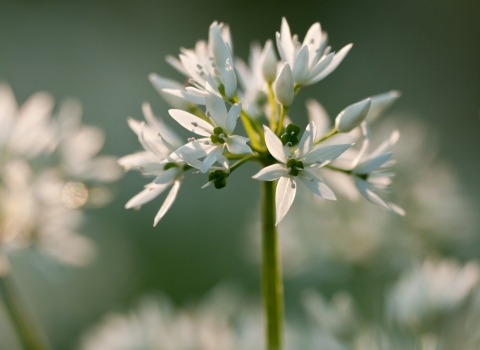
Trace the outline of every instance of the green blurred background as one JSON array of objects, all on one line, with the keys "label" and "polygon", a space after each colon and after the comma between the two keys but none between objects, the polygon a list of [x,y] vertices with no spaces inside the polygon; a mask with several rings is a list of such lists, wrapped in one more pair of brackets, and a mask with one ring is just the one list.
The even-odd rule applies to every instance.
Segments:
[{"label": "green blurred background", "polygon": [[[148,100],[157,114],[166,117],[168,108],[146,79],[150,72],[181,79],[179,75],[163,61],[167,54],[177,55],[180,46],[193,47],[196,40],[207,37],[209,23],[215,20],[229,23],[233,36],[236,55],[246,58],[251,40],[265,41],[279,30],[281,17],[286,16],[294,33],[302,36],[313,22],[320,21],[335,51],[352,41],[354,48],[339,69],[323,81],[309,88],[307,96],[318,98],[334,116],[346,106],[367,96],[393,89],[401,90],[403,95],[395,107],[395,112],[408,114],[423,121],[440,136],[440,155],[454,166],[463,186],[463,191],[479,206],[480,188],[478,177],[480,170],[480,0],[448,1],[377,1],[373,0],[297,1],[96,1],[0,1],[0,80],[8,82],[21,102],[36,91],[45,90],[53,94],[58,102],[70,96],[79,99],[84,107],[84,122],[104,128],[107,138],[104,153],[121,156],[139,149],[138,141],[125,122],[127,115],[141,119],[141,103]],[[142,188],[146,181],[137,173],[129,173],[113,187],[117,198],[107,207],[89,212],[83,231],[98,243],[99,255],[95,263],[84,269],[45,266],[45,262],[29,256],[18,257],[13,263],[15,277],[24,297],[42,324],[55,349],[72,349],[81,333],[107,311],[127,309],[140,295],[162,290],[178,302],[198,298],[221,280],[237,280],[254,296],[260,288],[258,266],[248,260],[245,250],[245,222],[258,204],[260,185],[254,181],[244,180],[255,171],[253,166],[247,166],[221,191],[198,189],[206,180],[201,176],[191,176],[185,183],[173,208],[156,228],[152,227],[153,218],[161,203],[161,199],[144,206],[140,211],[124,210],[124,203]],[[14,336],[0,312],[0,349],[15,350]],[[304,108],[299,101],[290,114],[306,122]]]}]

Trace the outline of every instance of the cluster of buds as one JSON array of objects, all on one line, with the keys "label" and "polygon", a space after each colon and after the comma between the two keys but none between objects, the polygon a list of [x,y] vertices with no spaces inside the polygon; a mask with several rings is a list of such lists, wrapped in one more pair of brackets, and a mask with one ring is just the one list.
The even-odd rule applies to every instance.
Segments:
[{"label": "cluster of buds", "polygon": [[[201,138],[189,137],[186,143],[158,117],[154,117],[149,105],[144,106],[145,123],[129,119],[130,125],[145,150],[122,158],[119,162],[125,169],[136,169],[155,179],[127,203],[127,208],[138,207],[157,197],[168,187],[172,188],[154,221],[155,226],[173,203],[186,171],[193,168],[198,169],[197,173],[209,174],[206,186],[212,184],[218,189],[227,186],[227,179],[236,168],[249,161],[256,161],[264,167],[252,178],[263,181],[278,181],[276,192],[277,225],[287,213],[295,197],[297,184],[300,183],[317,195],[330,200],[336,200],[335,194],[323,180],[322,168],[336,171],[348,177],[366,199],[375,204],[402,215],[402,209],[384,198],[383,192],[391,183],[392,172],[387,171],[393,164],[390,148],[398,139],[397,131],[376,150],[369,152],[369,124],[387,109],[399,96],[398,92],[392,91],[364,99],[347,107],[338,114],[332,127],[327,129],[329,124],[324,109],[316,102],[308,104],[310,122],[302,134],[300,127],[292,122],[294,116],[287,114],[301,88],[320,81],[329,75],[338,67],[352,47],[350,43],[335,53],[327,43],[327,36],[318,22],[311,26],[302,43],[296,34],[292,36],[287,21],[282,18],[281,31],[276,33],[276,51],[272,41],[268,39],[263,48],[253,44],[248,64],[234,56],[232,39],[228,25],[215,22],[210,26],[208,41],[198,41],[193,49],[182,48],[178,58],[168,56],[166,61],[186,77],[186,85],[155,74],[150,74],[150,80],[158,92],[174,109],[169,110],[170,116],[186,129]],[[247,137],[235,134],[239,117]],[[359,147],[352,147],[360,137]]]}]

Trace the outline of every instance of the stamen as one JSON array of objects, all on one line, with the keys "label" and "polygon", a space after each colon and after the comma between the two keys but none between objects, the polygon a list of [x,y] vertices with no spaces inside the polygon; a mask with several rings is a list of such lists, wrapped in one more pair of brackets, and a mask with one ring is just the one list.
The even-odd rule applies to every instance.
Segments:
[{"label": "stamen", "polygon": [[209,57],[209,58],[210,61],[214,61],[215,60],[214,57]]},{"label": "stamen", "polygon": [[215,68],[214,67],[213,71],[215,75],[220,76],[221,75],[219,71]]},{"label": "stamen", "polygon": [[205,74],[205,73],[203,70],[199,72],[200,76],[202,76],[202,78]]},{"label": "stamen", "polygon": [[207,110],[205,113],[205,115],[209,118],[211,118],[211,115],[209,111]]},{"label": "stamen", "polygon": [[216,67],[216,63],[214,62],[212,62],[211,65],[214,69]]},{"label": "stamen", "polygon": [[316,164],[320,164],[318,165],[322,164],[322,161],[317,160],[316,163]]},{"label": "stamen", "polygon": [[210,145],[210,142],[209,141],[205,141],[204,144],[206,145]]},{"label": "stamen", "polygon": [[287,141],[286,146],[291,147],[292,147],[292,143],[291,142],[288,142]]},{"label": "stamen", "polygon": [[294,182],[291,183],[291,188],[294,189],[296,188],[296,186]]},{"label": "stamen", "polygon": [[203,70],[203,66],[199,64],[196,65],[199,70]]},{"label": "stamen", "polygon": [[201,171],[196,171],[191,174],[199,174],[200,172]]},{"label": "stamen", "polygon": [[206,183],[206,184],[201,187],[201,189],[203,189],[213,184],[215,180],[213,180]]},{"label": "stamen", "polygon": [[194,127],[198,127],[198,123],[194,122],[191,122],[191,123]]},{"label": "stamen", "polygon": [[191,142],[195,141],[195,138],[193,137],[189,138],[188,137],[187,141]]},{"label": "stamen", "polygon": [[219,138],[225,139],[226,138],[225,134],[221,133],[219,136]]},{"label": "stamen", "polygon": [[189,84],[194,85],[196,84],[196,82],[193,78],[189,78],[191,79],[188,79]]}]

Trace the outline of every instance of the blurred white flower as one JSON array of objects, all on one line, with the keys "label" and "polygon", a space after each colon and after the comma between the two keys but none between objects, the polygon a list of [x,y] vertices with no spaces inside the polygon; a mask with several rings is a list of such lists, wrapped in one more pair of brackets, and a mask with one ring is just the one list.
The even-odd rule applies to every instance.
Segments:
[{"label": "blurred white flower", "polygon": [[424,262],[422,266],[418,266],[410,271],[406,271],[391,290],[388,297],[388,314],[389,318],[401,325],[410,327],[414,329],[421,329],[439,317],[447,317],[463,303],[480,280],[480,264],[470,262],[463,266],[453,260],[442,260],[438,261],[430,259]]},{"label": "blurred white flower", "polygon": [[[84,265],[91,261],[95,254],[95,246],[91,240],[77,232],[82,222],[82,214],[79,208],[91,202],[101,203],[90,194],[90,189],[101,188],[101,183],[114,181],[120,177],[121,173],[114,157],[98,156],[104,142],[103,134],[99,129],[81,124],[81,107],[76,102],[67,102],[61,106],[58,116],[52,118],[53,100],[47,93],[37,93],[30,98],[19,108],[9,87],[1,84],[0,89],[0,253],[14,254],[17,250],[33,245],[36,249],[62,263],[79,266]],[[103,187],[104,192],[109,190]]]}]

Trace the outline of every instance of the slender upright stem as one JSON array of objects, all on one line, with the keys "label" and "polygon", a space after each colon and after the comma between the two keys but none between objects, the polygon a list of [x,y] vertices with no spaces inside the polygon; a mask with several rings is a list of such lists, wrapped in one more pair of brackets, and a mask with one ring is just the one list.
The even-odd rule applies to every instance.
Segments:
[{"label": "slender upright stem", "polygon": [[275,224],[275,181],[270,182],[266,181],[262,183],[264,187],[263,198],[263,268],[262,285],[263,291],[264,307],[266,318],[266,330],[267,350],[280,350],[282,347],[283,319],[283,308],[284,304],[283,297],[283,287],[279,246],[277,231]]},{"label": "slender upright stem", "polygon": [[5,308],[10,318],[12,324],[22,345],[24,350],[47,350],[49,347],[42,333],[35,328],[21,301],[17,292],[9,275],[0,273],[0,297],[3,301],[5,305]]}]

